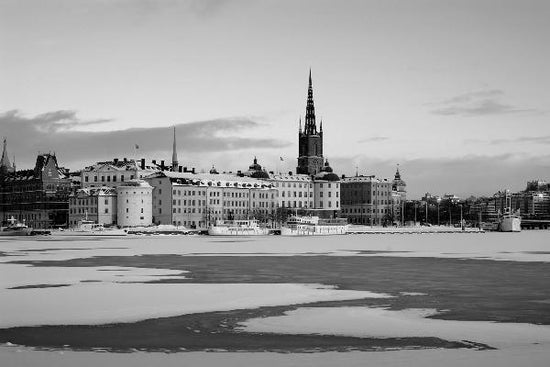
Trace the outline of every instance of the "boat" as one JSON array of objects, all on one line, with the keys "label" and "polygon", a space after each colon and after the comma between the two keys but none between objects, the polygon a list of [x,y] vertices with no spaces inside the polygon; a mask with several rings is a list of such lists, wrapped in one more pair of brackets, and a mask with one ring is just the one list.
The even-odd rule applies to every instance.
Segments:
[{"label": "boat", "polygon": [[346,218],[321,219],[317,216],[299,216],[295,215],[290,217],[287,221],[286,224],[281,227],[281,235],[288,236],[307,236],[312,235],[316,236],[323,235],[342,235],[347,233],[349,226]]},{"label": "boat", "polygon": [[499,219],[498,226],[498,230],[502,232],[521,232],[521,218],[519,214],[515,212],[512,212],[510,208],[506,208],[504,215]]},{"label": "boat", "polygon": [[105,228],[103,224],[99,224],[93,221],[87,220],[83,220],[78,222],[78,226],[76,228],[66,229],[61,229],[52,233],[52,235],[59,236],[126,236],[127,232],[123,229],[109,228]]},{"label": "boat", "polygon": [[12,216],[8,221],[8,225],[5,227],[0,227],[0,236],[28,236],[32,234],[33,229],[24,224],[18,221]]},{"label": "boat", "polygon": [[264,227],[260,227],[258,220],[253,220],[248,219],[244,220],[217,220],[214,225],[210,226],[208,229],[208,234],[214,236],[261,236],[269,234],[269,229]]}]

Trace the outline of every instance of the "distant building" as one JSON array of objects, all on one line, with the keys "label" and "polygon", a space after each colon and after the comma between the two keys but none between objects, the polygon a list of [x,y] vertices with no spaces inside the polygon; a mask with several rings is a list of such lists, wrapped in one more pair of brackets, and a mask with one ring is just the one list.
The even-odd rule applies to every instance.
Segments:
[{"label": "distant building", "polygon": [[0,213],[3,223],[12,216],[34,228],[50,228],[54,226],[67,226],[69,217],[69,197],[71,190],[71,181],[67,175],[69,170],[59,167],[56,156],[51,154],[39,154],[37,158],[34,169],[0,173]]},{"label": "distant building", "polygon": [[109,187],[87,187],[89,188],[80,189],[70,195],[69,200],[69,227],[76,227],[83,220],[88,220],[108,226],[117,224],[117,193],[115,188]]},{"label": "distant building", "polygon": [[341,213],[342,217],[347,217],[350,224],[373,225],[391,224],[392,218],[392,183],[385,179],[378,179],[374,175],[370,176],[357,175],[353,177],[346,177],[341,180],[341,205],[342,209]]},{"label": "distant building", "polygon": [[120,227],[148,226],[152,224],[152,194],[153,188],[147,181],[141,180],[131,180],[133,181],[128,181],[116,187],[117,199],[117,222]]}]

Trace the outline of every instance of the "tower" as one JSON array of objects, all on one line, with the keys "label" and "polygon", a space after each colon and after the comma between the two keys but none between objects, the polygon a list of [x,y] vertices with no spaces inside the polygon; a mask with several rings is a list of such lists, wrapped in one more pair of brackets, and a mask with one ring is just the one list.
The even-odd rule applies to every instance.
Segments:
[{"label": "tower", "polygon": [[177,172],[178,170],[178,160],[177,156],[176,139],[176,130],[174,125],[173,130],[173,143],[172,162],[172,170],[173,172]]},{"label": "tower", "polygon": [[309,81],[304,128],[302,132],[300,120],[299,139],[299,148],[298,165],[296,171],[299,174],[304,174],[313,175],[317,173],[322,169],[324,161],[323,158],[323,132],[321,127],[319,131],[317,130],[313,94],[311,71],[310,68],[309,77]]},{"label": "tower", "polygon": [[7,151],[7,140],[5,137],[3,140],[3,149],[2,156],[0,162],[0,171],[3,173],[8,173],[13,172],[16,170],[15,169],[10,163]]}]

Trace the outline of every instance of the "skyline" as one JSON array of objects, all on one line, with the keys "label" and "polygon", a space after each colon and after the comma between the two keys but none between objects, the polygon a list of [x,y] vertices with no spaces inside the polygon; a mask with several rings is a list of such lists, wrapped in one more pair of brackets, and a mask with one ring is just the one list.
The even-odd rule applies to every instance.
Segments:
[{"label": "skyline", "polygon": [[317,117],[322,118],[325,135],[325,156],[338,174],[370,174],[391,180],[398,163],[411,198],[421,197],[427,191],[434,194],[489,195],[501,189],[522,190],[529,179],[550,179],[550,126],[547,115],[550,54],[545,35],[550,33],[550,5],[542,1],[471,1],[355,2],[305,1],[301,2],[205,1],[24,2],[0,1],[0,43],[4,51],[0,58],[0,135],[7,136],[10,161],[15,154],[18,168],[31,168],[38,152],[56,151],[61,165],[75,170],[113,157],[171,159],[172,125],[177,126],[178,154],[180,165],[208,170],[212,164],[224,171],[246,170],[254,156],[269,170],[295,171],[298,153],[298,120],[305,115],[308,70],[311,66]]}]

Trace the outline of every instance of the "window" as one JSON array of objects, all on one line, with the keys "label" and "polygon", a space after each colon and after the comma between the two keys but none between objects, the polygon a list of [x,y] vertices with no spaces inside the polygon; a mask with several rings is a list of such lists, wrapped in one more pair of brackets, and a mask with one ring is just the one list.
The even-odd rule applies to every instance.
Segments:
[{"label": "window", "polygon": [[105,208],[105,214],[108,214],[109,213],[108,208]]},{"label": "window", "polygon": [[105,199],[105,205],[108,205],[109,203],[108,199]]},{"label": "window", "polygon": [[88,176],[85,176],[85,182],[88,182],[89,178]]},{"label": "window", "polygon": [[125,179],[124,175],[121,175],[121,182],[124,182],[125,180]]}]

